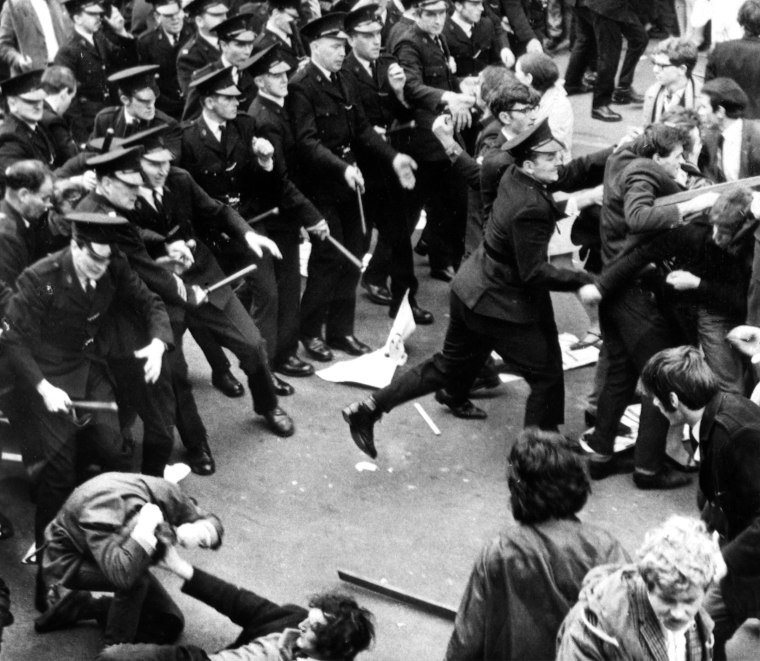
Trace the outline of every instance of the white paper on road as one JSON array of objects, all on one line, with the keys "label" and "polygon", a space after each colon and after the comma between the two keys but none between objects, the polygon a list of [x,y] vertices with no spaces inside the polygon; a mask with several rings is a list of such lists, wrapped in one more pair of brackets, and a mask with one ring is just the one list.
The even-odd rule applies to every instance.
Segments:
[{"label": "white paper on road", "polygon": [[[562,333],[558,336],[560,347],[562,352],[563,370],[566,371],[598,363],[599,349],[593,346],[573,350],[569,348],[578,341],[577,337],[569,333]],[[499,376],[502,383],[506,383],[523,379],[516,374],[502,373]],[[497,365],[501,361],[500,357],[495,352],[491,356],[497,361]]]},{"label": "white paper on road", "polygon": [[414,332],[416,328],[412,311],[408,301],[409,290],[405,294],[385,344],[383,348],[357,358],[339,362],[316,372],[317,376],[327,381],[338,383],[354,383],[375,388],[381,388],[386,386],[391,382],[397,366],[405,364],[407,359],[404,343]]}]

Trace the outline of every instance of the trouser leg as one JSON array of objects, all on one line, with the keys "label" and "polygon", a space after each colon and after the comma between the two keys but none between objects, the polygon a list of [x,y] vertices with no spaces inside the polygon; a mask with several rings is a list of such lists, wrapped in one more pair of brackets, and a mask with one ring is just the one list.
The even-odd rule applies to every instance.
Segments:
[{"label": "trouser leg", "polygon": [[273,234],[272,238],[282,253],[282,260],[274,260],[274,270],[278,293],[277,346],[268,347],[268,351],[273,357],[274,365],[297,353],[298,347],[300,307],[301,278],[299,270],[299,236],[296,232],[291,234]]},{"label": "trouser leg", "polygon": [[590,61],[594,59],[596,55],[594,30],[593,25],[593,14],[585,7],[575,7],[573,9],[574,30],[575,36],[565,75],[565,87],[581,87],[583,76]]},{"label": "trouser leg", "polygon": [[[273,258],[267,251],[262,257],[256,259],[257,268],[247,279],[247,283],[251,297],[250,313],[265,342],[270,357],[276,356],[278,339],[279,298]],[[257,225],[256,230],[268,237],[264,227]]]},{"label": "trouser leg", "polygon": [[171,373],[172,386],[176,404],[176,427],[184,447],[189,451],[198,450],[208,438],[207,431],[199,413],[189,377],[187,364],[183,348],[183,337],[186,325],[172,323],[175,347],[168,355]]},{"label": "trouser leg", "polygon": [[594,87],[592,107],[596,108],[611,104],[612,94],[615,88],[615,79],[620,57],[622,45],[622,35],[619,23],[600,14],[593,13],[597,52],[597,80]]},{"label": "trouser leg", "polygon": [[213,372],[226,372],[230,367],[230,363],[222,348],[210,332],[204,327],[195,326],[190,329],[191,334],[206,358],[207,361]]},{"label": "trouser leg", "polygon": [[747,385],[746,374],[742,358],[727,341],[726,337],[730,330],[741,323],[726,316],[713,313],[701,307],[697,310],[697,327],[700,345],[704,353],[706,362],[715,375],[721,390],[745,397],[747,393]]},{"label": "trouser leg", "polygon": [[144,644],[116,644],[103,649],[97,657],[95,661],[206,661],[209,657],[203,649],[192,645],[166,645]]},{"label": "trouser leg", "polygon": [[[325,323],[325,334],[327,338],[354,335],[354,327],[357,290],[360,277],[360,270],[341,256],[340,274],[335,283],[335,287],[329,301]],[[356,200],[350,200],[337,205],[340,240],[343,244],[354,256],[361,259],[363,252],[364,238],[359,220],[359,212]]]},{"label": "trouser leg", "polygon": [[619,88],[631,88],[636,68],[641,57],[645,52],[649,39],[645,29],[641,23],[632,24],[626,23],[621,25],[621,31],[627,42],[626,51],[621,68],[618,83]]}]

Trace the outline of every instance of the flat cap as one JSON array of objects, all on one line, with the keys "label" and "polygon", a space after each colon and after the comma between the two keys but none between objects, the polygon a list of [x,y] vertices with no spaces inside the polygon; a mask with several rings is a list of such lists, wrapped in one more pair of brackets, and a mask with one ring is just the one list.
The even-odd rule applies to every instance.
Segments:
[{"label": "flat cap", "polygon": [[98,176],[112,176],[129,185],[142,185],[144,181],[141,171],[139,159],[143,151],[142,147],[124,148],[120,146],[104,153],[86,159],[86,165],[93,168]]},{"label": "flat cap", "polygon": [[0,82],[0,90],[4,97],[21,97],[28,101],[40,101],[46,99],[46,94],[40,83],[44,69],[37,69],[28,71]]},{"label": "flat cap", "polygon": [[519,134],[505,144],[503,148],[511,154],[517,162],[526,157],[530,152],[545,153],[555,153],[566,148],[562,142],[554,138],[549,127],[548,118],[545,118]]},{"label": "flat cap", "polygon": [[311,42],[321,38],[349,39],[344,30],[344,19],[346,15],[344,12],[336,12],[322,16],[311,21],[301,28],[301,34]]}]

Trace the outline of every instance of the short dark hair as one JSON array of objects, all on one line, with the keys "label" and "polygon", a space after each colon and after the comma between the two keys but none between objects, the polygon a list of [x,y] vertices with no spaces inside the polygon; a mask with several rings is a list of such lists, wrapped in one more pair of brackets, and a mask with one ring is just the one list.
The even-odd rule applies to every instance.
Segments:
[{"label": "short dark hair", "polygon": [[651,124],[644,129],[643,133],[635,138],[631,146],[631,151],[640,156],[647,158],[651,158],[655,155],[662,157],[669,156],[678,145],[683,145],[688,138],[688,131],[680,128],[660,123]]},{"label": "short dark hair", "polygon": [[309,601],[309,607],[321,609],[328,623],[315,628],[317,640],[316,647],[322,657],[333,660],[350,661],[358,654],[368,648],[374,639],[375,631],[372,613],[359,605],[351,596],[337,592],[327,592],[313,596]]},{"label": "short dark hair", "polygon": [[522,103],[533,106],[538,105],[540,98],[538,92],[530,87],[510,79],[492,92],[491,97],[488,101],[489,110],[494,117],[498,117],[501,112],[507,112],[518,103]]},{"label": "short dark hair", "polygon": [[518,82],[513,72],[505,67],[503,64],[496,64],[485,67],[480,73],[481,83],[480,95],[487,106],[491,97],[498,88],[505,83],[510,82]]},{"label": "short dark hair", "polygon": [[686,345],[663,350],[653,355],[647,362],[641,372],[639,390],[650,397],[656,397],[667,411],[675,411],[670,402],[670,393],[675,393],[680,401],[690,410],[698,410],[704,407],[719,391],[717,380],[698,349],[692,346]]},{"label": "short dark hair", "polygon": [[657,45],[653,54],[662,54],[666,56],[671,64],[675,66],[685,65],[686,69],[686,75],[690,76],[698,58],[698,51],[696,46],[690,39],[675,37],[671,37],[664,40]]},{"label": "short dark hair", "polygon": [[542,52],[540,53],[525,53],[518,59],[518,63],[523,73],[532,75],[532,87],[541,94],[545,92],[553,86],[559,78],[560,73],[557,65],[551,57]]},{"label": "short dark hair", "polygon": [[38,191],[47,179],[52,179],[53,175],[48,166],[41,161],[28,159],[15,162],[5,170],[6,189],[17,191],[24,188],[34,192]]},{"label": "short dark hair", "polygon": [[65,89],[72,93],[76,92],[77,86],[77,80],[71,69],[67,67],[58,65],[53,65],[46,68],[41,77],[41,84],[44,90],[48,94],[55,94]]},{"label": "short dark hair", "polygon": [[695,140],[692,133],[693,129],[702,127],[698,112],[692,108],[687,108],[679,106],[664,113],[660,119],[660,123],[677,128],[683,132],[684,136],[684,151],[689,153],[693,151],[695,147]]},{"label": "short dark hair", "polygon": [[744,117],[746,108],[749,102],[746,93],[733,79],[722,77],[718,77],[706,82],[700,92],[709,98],[711,107],[714,113],[719,107],[723,107],[728,118],[735,119]]},{"label": "short dark hair", "polygon": [[589,478],[582,457],[578,454],[576,446],[559,433],[545,431],[529,427],[522,432],[509,454],[508,461],[507,481],[511,497],[511,510],[516,521],[527,524],[535,524],[551,519],[563,519],[570,518],[582,509],[586,502],[591,489]]},{"label": "short dark hair", "polygon": [[760,36],[760,0],[746,0],[739,9],[737,17],[738,22],[748,36],[755,37]]}]

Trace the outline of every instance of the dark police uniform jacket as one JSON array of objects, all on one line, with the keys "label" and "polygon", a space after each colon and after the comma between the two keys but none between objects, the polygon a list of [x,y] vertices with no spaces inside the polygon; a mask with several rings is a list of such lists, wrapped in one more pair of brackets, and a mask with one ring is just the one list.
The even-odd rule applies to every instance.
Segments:
[{"label": "dark police uniform jacket", "polygon": [[0,126],[0,182],[4,183],[5,179],[4,175],[6,168],[20,160],[29,159],[40,160],[51,168],[55,162],[55,150],[52,139],[45,128],[39,122],[34,130],[25,122],[8,113]]},{"label": "dark police uniform jacket", "polygon": [[63,165],[67,160],[77,155],[80,151],[71,131],[71,124],[68,118],[57,113],[45,102],[43,108],[43,117],[40,123],[46,130],[53,144],[55,156],[53,165],[56,167]]},{"label": "dark police uniform jacket", "polygon": [[440,36],[442,47],[437,44],[433,37],[415,25],[404,33],[396,44],[393,53],[405,71],[407,79],[405,90],[405,99],[415,110],[414,116],[416,125],[411,134],[409,144],[398,146],[403,151],[408,151],[415,159],[423,161],[445,161],[447,157],[440,143],[430,129],[435,119],[444,109],[441,99],[446,91],[460,92],[458,79],[451,70],[450,53],[444,36]]},{"label": "dark police uniform jacket", "polygon": [[[548,262],[548,246],[557,222],[565,215],[547,187],[521,171],[516,165],[510,165],[501,180],[491,216],[484,229],[484,239],[478,248],[461,266],[452,283],[452,290],[471,311],[484,316],[519,324],[552,323],[553,319],[550,291],[573,291],[592,281],[592,276],[584,271],[556,267]],[[563,168],[562,189],[569,191],[589,186],[590,172],[596,169],[595,155],[573,160]]]},{"label": "dark police uniform jacket", "polygon": [[634,24],[641,23],[633,8],[633,2],[630,0],[586,0],[585,3],[589,9],[601,15],[619,22]]},{"label": "dark police uniform jacket", "polygon": [[167,312],[159,297],[149,291],[141,280],[130,268],[124,255],[115,250],[105,274],[98,281],[91,300],[81,287],[73,266],[71,249],[67,247],[40,260],[23,271],[18,280],[18,287],[8,306],[7,319],[9,328],[0,338],[20,383],[31,390],[44,379],[67,392],[71,398],[84,398],[91,362],[102,362],[110,355],[116,341],[121,341],[108,321],[129,314],[143,323],[144,345],[149,338],[157,338],[170,345],[173,341]]},{"label": "dark police uniform jacket", "polygon": [[187,97],[188,89],[193,73],[198,70],[211,63],[219,60],[221,56],[221,51],[197,33],[181,49],[177,57],[176,68],[178,85],[183,96]]},{"label": "dark police uniform jacket", "polygon": [[443,32],[450,52],[456,63],[456,76],[460,79],[470,76],[475,76],[489,64],[499,64],[501,60],[501,49],[509,46],[507,40],[497,34],[493,21],[484,16],[472,28],[472,34],[469,38],[461,27],[448,16]]},{"label": "dark police uniform jacket", "polygon": [[507,18],[517,41],[524,44],[535,38],[541,39],[545,28],[544,5],[541,0],[499,0],[489,2],[490,7],[498,14]]},{"label": "dark police uniform jacket", "polygon": [[35,229],[31,224],[28,228],[21,215],[3,199],[0,203],[0,320],[15,289],[15,283],[18,276],[27,266],[37,259],[37,253]]},{"label": "dark police uniform jacket", "polygon": [[286,55],[294,69],[288,74],[291,75],[295,71],[298,63],[303,57],[308,57],[309,53],[298,29],[294,26],[290,42],[287,42],[274,32],[266,28],[261,33],[256,39],[254,43],[253,52],[256,53],[261,51],[272,45],[278,45],[281,52]]},{"label": "dark police uniform jacket", "polygon": [[226,149],[219,143],[202,116],[183,126],[182,141],[182,157],[178,165],[187,170],[198,184],[213,198],[231,206],[244,218],[249,218],[269,208],[264,206],[271,196],[279,197],[280,186],[275,172],[265,172],[258,164],[252,152],[252,139],[256,137],[253,119],[246,115],[240,115],[226,123]]},{"label": "dark police uniform jacket", "polygon": [[300,190],[296,182],[299,175],[297,164],[295,140],[286,108],[259,94],[253,101],[248,112],[254,122],[254,131],[257,136],[268,140],[273,146],[275,152],[274,163],[277,176],[283,183],[283,196],[280,215],[264,221],[268,233],[297,233],[301,226],[307,228],[316,225],[324,216]]},{"label": "dark police uniform jacket", "polygon": [[159,65],[157,84],[160,91],[160,95],[156,103],[157,108],[177,120],[181,115],[184,104],[183,92],[180,88],[177,75],[177,58],[184,44],[192,38],[195,32],[191,24],[185,23],[174,44],[170,43],[166,33],[160,26],[140,36],[137,41],[138,57],[141,64],[155,64]]},{"label": "dark police uniform jacket", "polygon": [[341,73],[333,74],[336,82],[330,82],[313,62],[309,63],[296,73],[290,81],[287,103],[294,131],[298,156],[305,174],[302,180],[304,191],[317,205],[321,202],[332,204],[339,200],[344,200],[355,194],[345,182],[344,173],[347,165],[355,163],[357,150],[362,149],[378,158],[391,162],[397,152],[376,133],[367,119],[349,85],[344,81]]},{"label": "dark police uniform jacket", "polygon": [[128,123],[123,106],[112,106],[102,109],[95,118],[91,138],[106,137],[109,128],[113,129],[114,137],[121,138],[129,137],[137,133],[166,123],[170,128],[164,135],[164,140],[175,158],[179,158],[181,147],[181,130],[178,122],[167,114],[157,109],[154,118],[149,121],[135,121]]},{"label": "dark police uniform jacket", "polygon": [[[256,95],[258,91],[251,73],[247,70],[238,70],[238,80],[235,84],[241,93],[239,97],[239,109],[247,108]],[[185,103],[181,117],[182,122],[190,121],[196,118],[201,114],[202,108],[201,100],[199,95],[197,89],[188,89]],[[222,67],[221,58],[217,58],[218,66]]]}]

